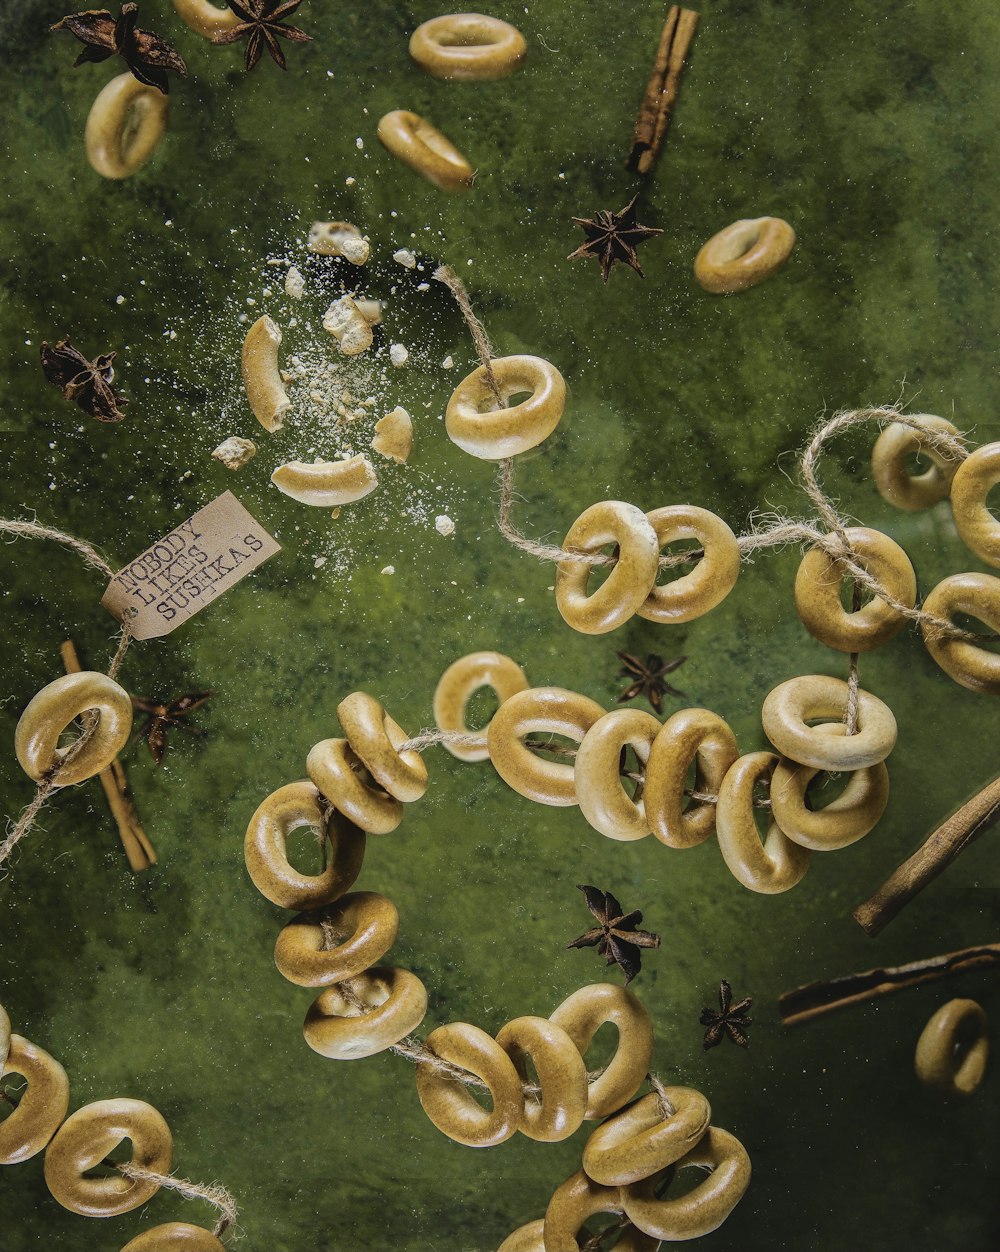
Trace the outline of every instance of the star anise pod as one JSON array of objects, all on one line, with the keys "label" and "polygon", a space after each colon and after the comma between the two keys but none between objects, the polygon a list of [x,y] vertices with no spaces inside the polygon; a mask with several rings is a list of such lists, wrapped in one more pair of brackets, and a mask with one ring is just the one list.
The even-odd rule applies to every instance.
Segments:
[{"label": "star anise pod", "polygon": [[651,228],[638,224],[635,217],[638,194],[618,213],[603,210],[596,213],[592,219],[572,218],[574,222],[582,228],[586,237],[586,242],[569,255],[567,259],[573,259],[594,257],[599,260],[603,281],[607,282],[611,269],[616,262],[625,263],[635,270],[641,278],[645,276],[636,256],[636,247],[647,239],[663,233],[662,229]]},{"label": "star anise pod", "polygon": [[77,404],[98,421],[112,423],[122,420],[125,415],[122,410],[129,402],[111,387],[114,376],[113,361],[116,354],[112,352],[99,356],[93,361],[87,359],[66,339],[59,341],[54,347],[43,341],[41,349],[41,364],[47,380],[61,388],[65,397]]},{"label": "star anise pod", "polygon": [[752,1019],[745,1014],[752,1006],[752,998],[748,997],[732,1005],[732,994],[730,984],[725,980],[721,980],[719,990],[720,1013],[707,1007],[703,1008],[700,1018],[700,1023],[707,1027],[702,1046],[707,1050],[720,1044],[725,1034],[738,1045],[744,1048],[750,1046],[746,1032],[752,1024]]},{"label": "star anise pod", "polygon": [[138,733],[146,739],[156,764],[162,763],[168,747],[168,733],[175,728],[197,735],[206,735],[207,731],[184,720],[189,714],[202,705],[216,693],[209,691],[184,694],[165,701],[136,697],[132,698],[133,708],[149,715]]},{"label": "star anise pod", "polygon": [[606,956],[606,965],[618,964],[624,973],[626,986],[641,970],[641,948],[655,948],[660,946],[660,936],[638,928],[643,916],[641,910],[625,914],[617,899],[610,893],[589,885],[579,885],[578,889],[584,893],[588,909],[600,924],[567,944],[567,949],[596,945],[600,954]]},{"label": "star anise pod", "polygon": [[138,6],[134,3],[124,3],[116,20],[108,10],[89,10],[66,16],[52,26],[52,30],[67,30],[85,45],[74,66],[89,62],[99,63],[117,54],[124,59],[129,70],[141,83],[156,88],[166,95],[169,90],[167,70],[183,75],[187,73],[185,62],[166,42],[154,33],[137,28]]},{"label": "star anise pod", "polygon": [[251,71],[260,59],[265,46],[276,64],[286,70],[286,60],[276,35],[294,42],[308,42],[312,38],[297,27],[285,25],[285,19],[298,9],[303,0],[229,0],[229,7],[241,19],[239,24],[214,37],[214,43],[229,44],[246,37],[245,68],[247,72]]},{"label": "star anise pod", "polygon": [[618,703],[628,702],[643,694],[657,714],[662,713],[662,698],[665,693],[681,699],[686,699],[686,694],[666,682],[664,676],[674,671],[687,660],[687,656],[682,656],[665,663],[659,654],[647,654],[645,661],[627,652],[615,653],[624,664],[618,676],[631,678],[630,685],[617,698]]}]

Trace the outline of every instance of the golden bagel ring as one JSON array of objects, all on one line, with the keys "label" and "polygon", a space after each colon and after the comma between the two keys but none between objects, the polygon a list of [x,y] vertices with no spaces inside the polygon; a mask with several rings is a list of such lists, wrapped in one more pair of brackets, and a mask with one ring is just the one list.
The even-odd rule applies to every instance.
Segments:
[{"label": "golden bagel ring", "polygon": [[[872,473],[876,488],[884,500],[902,510],[913,512],[924,510],[948,497],[955,472],[961,462],[936,449],[922,439],[920,431],[901,423],[893,423],[884,429],[874,444],[871,461]],[[940,417],[921,414],[913,416],[930,430],[961,439],[960,433],[953,424]],[[930,467],[922,474],[912,475],[907,470],[907,461],[916,455],[931,462]]]},{"label": "golden bagel ring", "polygon": [[[923,607],[926,612],[951,620],[956,613],[965,613],[981,621],[995,632],[1000,631],[1000,578],[974,571],[945,577],[926,597]],[[1000,694],[1000,655],[969,641],[939,635],[932,624],[921,622],[921,631],[928,651],[934,660],[952,679],[970,690],[990,694]]]},{"label": "golden bagel ring", "polygon": [[442,732],[481,735],[482,746],[444,742],[442,746],[458,759],[471,762],[489,759],[487,740],[488,723],[477,732],[471,732],[465,720],[469,700],[476,691],[487,686],[494,691],[500,704],[515,694],[528,689],[530,685],[524,671],[511,658],[494,651],[483,651],[469,654],[453,662],[443,673],[435,690],[433,704],[435,723]]},{"label": "golden bagel ring", "polygon": [[525,40],[517,28],[497,18],[476,13],[460,13],[439,16],[423,22],[412,34],[409,44],[410,57],[432,77],[454,80],[490,80],[505,77],[517,70],[525,59],[527,48]]},{"label": "golden bagel ring", "polygon": [[582,814],[592,827],[610,839],[630,841],[646,837],[651,832],[643,799],[633,800],[625,790],[619,771],[620,754],[626,746],[631,747],[642,764],[647,764],[652,745],[662,728],[657,718],[638,709],[618,709],[605,714],[592,725],[581,742],[575,761],[575,790]]},{"label": "golden bagel ring", "polygon": [[[622,1214],[621,1190],[602,1186],[589,1178],[581,1169],[558,1187],[552,1196],[543,1221],[543,1236],[539,1248],[544,1252],[579,1252],[581,1244],[577,1237],[586,1221],[599,1213]],[[615,1244],[616,1252],[656,1252],[659,1243],[632,1226],[625,1225],[624,1234]],[[528,1243],[525,1252],[535,1252]]]},{"label": "golden bagel ring", "polygon": [[573,1041],[559,1026],[544,1017],[524,1016],[508,1022],[496,1036],[496,1042],[510,1058],[523,1085],[530,1081],[527,1065],[528,1056],[533,1060],[540,1094],[525,1096],[523,1109],[517,1129],[534,1141],[559,1142],[575,1132],[582,1123],[586,1109],[588,1078],[583,1057]]},{"label": "golden bagel ring", "polygon": [[410,803],[422,797],[426,791],[428,779],[427,768],[418,752],[410,751],[400,753],[397,748],[410,737],[385,711],[381,704],[365,692],[357,691],[344,698],[337,707],[337,714],[352,749],[382,789],[402,803]]},{"label": "golden bagel ring", "polygon": [[[52,773],[52,784],[62,787],[82,782],[105,769],[128,741],[132,726],[132,704],[128,693],[116,682],[104,674],[92,670],[63,675],[40,690],[24,709],[15,731],[15,750],[19,764],[31,779],[38,782]],[[74,719],[91,709],[97,713],[98,721],[88,740],[72,761],[60,767],[70,748],[58,748],[59,737]]]},{"label": "golden bagel ring", "polygon": [[728,771],[719,790],[716,817],[718,843],[727,866],[739,882],[750,890],[763,894],[779,894],[795,886],[808,870],[812,852],[787,838],[773,812],[765,841],[761,843],[754,812],[754,787],[758,781],[771,778],[779,758],[768,752],[754,752],[740,757]]},{"label": "golden bagel ring", "polygon": [[437,187],[446,191],[455,192],[471,188],[476,173],[466,158],[447,137],[416,113],[403,110],[394,110],[384,115],[378,123],[377,136],[389,152]]},{"label": "golden bagel ring", "polygon": [[653,1043],[652,1023],[648,1011],[632,992],[613,984],[588,984],[572,994],[550,1016],[550,1020],[565,1030],[584,1057],[597,1030],[608,1021],[615,1025],[619,1035],[616,1052],[601,1074],[589,1083],[586,1120],[595,1120],[617,1112],[637,1091],[649,1069]]},{"label": "golden bagel ring", "polygon": [[599,554],[604,545],[618,545],[617,559],[604,583],[592,594],[588,594],[588,584],[594,568],[587,562],[569,559],[558,562],[555,583],[556,604],[563,619],[575,630],[591,635],[608,633],[630,619],[647,599],[656,580],[660,547],[656,532],[645,514],[634,505],[619,501],[602,501],[590,506],[573,523],[563,541],[563,549],[590,555]]},{"label": "golden bagel ring", "polygon": [[386,834],[396,830],[403,818],[403,804],[381,789],[366,781],[363,763],[346,739],[325,739],[314,745],[307,756],[306,767],[310,778],[331,805],[367,834]]},{"label": "golden bagel ring", "polygon": [[578,693],[555,687],[529,689],[511,697],[500,706],[489,725],[487,738],[490,758],[498,774],[517,793],[537,803],[564,807],[576,805],[575,766],[542,759],[524,744],[523,737],[533,732],[564,735],[580,743],[589,729],[606,711],[596,702]]},{"label": "golden bagel ring", "polygon": [[470,1147],[489,1147],[503,1142],[513,1135],[524,1118],[524,1100],[520,1077],[511,1058],[493,1038],[476,1026],[462,1022],[454,1022],[437,1028],[428,1035],[424,1045],[443,1060],[475,1075],[484,1082],[492,1102],[491,1110],[483,1109],[462,1081],[438,1069],[429,1061],[416,1061],[417,1094],[424,1111],[435,1126],[451,1139]]},{"label": "golden bagel ring", "polygon": [[192,30],[210,40],[239,24],[240,19],[230,8],[220,8],[206,0],[173,0],[174,7],[183,22]]},{"label": "golden bagel ring", "polygon": [[185,1222],[170,1222],[148,1230],[133,1239],[122,1248],[121,1252],[225,1252],[225,1245],[214,1235],[204,1228],[195,1226]]},{"label": "golden bagel ring", "polygon": [[693,1168],[711,1171],[708,1177],[693,1189],[675,1199],[656,1199],[655,1191],[662,1179],[662,1174],[655,1174],[641,1181],[621,1189],[624,1212],[636,1225],[654,1238],[670,1241],[678,1241],[698,1238],[715,1230],[726,1220],[746,1192],[751,1176],[750,1158],[740,1141],[724,1130],[712,1126],[698,1145],[676,1163],[676,1169]]},{"label": "golden bagel ring", "polygon": [[774,217],[763,217],[755,219],[740,219],[721,230],[704,244],[697,255],[694,266],[695,277],[703,289],[714,294],[730,294],[758,285],[775,273],[785,264],[795,244],[795,231],[785,220]]},{"label": "golden bagel ring", "polygon": [[[807,788],[819,770],[782,759],[773,773],[769,791],[772,816],[789,840],[812,851],[828,851],[846,847],[868,834],[880,820],[889,798],[889,774],[884,762],[852,772],[842,793],[821,809],[809,809],[806,798]],[[843,734],[847,727],[828,725],[827,732]]]},{"label": "golden bagel ring", "polygon": [[156,88],[143,84],[127,71],[110,80],[97,95],[87,118],[84,140],[87,158],[93,169],[105,178],[119,180],[131,176],[149,161],[166,132],[169,112],[169,97]]},{"label": "golden bagel ring", "polygon": [[418,1027],[426,1014],[427,992],[421,980],[411,972],[397,967],[376,966],[340,984],[367,1006],[363,1012],[343,995],[338,984],[324,989],[308,1010],[304,1025],[304,1037],[313,1050],[330,1059],[349,1060],[374,1055],[391,1047]]},{"label": "golden bagel ring", "polygon": [[[382,958],[395,942],[398,929],[398,913],[394,904],[384,896],[373,892],[349,893],[323,909],[300,914],[283,927],[276,941],[274,959],[279,972],[290,982],[307,987],[322,987],[338,983],[362,973]],[[348,936],[331,949],[323,948],[326,938],[323,922],[329,922],[339,934]]]},{"label": "golden bagel ring", "polygon": [[36,1155],[44,1149],[64,1119],[68,1110],[70,1090],[68,1077],[62,1065],[39,1047],[17,1034],[11,1034],[5,1062],[0,1069],[0,1078],[14,1073],[26,1078],[27,1086],[17,1106],[0,1124],[0,1165],[18,1164]]},{"label": "golden bagel ring", "polygon": [[987,499],[991,490],[1000,480],[1000,442],[981,446],[969,455],[957,469],[952,480],[950,495],[955,524],[962,539],[969,548],[987,564],[1000,569],[1000,522],[989,509]]},{"label": "golden bagel ring", "polygon": [[[521,1226],[510,1234],[499,1247],[498,1252],[547,1252],[544,1240],[544,1219],[539,1219]],[[659,1241],[652,1240],[629,1223],[624,1228],[615,1245],[616,1252],[657,1252]],[[577,1250],[580,1245],[574,1240]],[[573,1245],[566,1245],[572,1249]]]},{"label": "golden bagel ring", "polygon": [[656,534],[660,551],[668,544],[685,539],[695,539],[702,545],[703,555],[690,572],[663,584],[655,584],[644,602],[636,611],[642,618],[664,624],[689,622],[707,613],[723,601],[736,584],[740,570],[740,553],[735,535],[723,520],[708,510],[693,505],[674,505],[654,510],[646,515]]},{"label": "golden bagel ring", "polygon": [[848,703],[848,684],[840,679],[818,675],[802,675],[777,685],[765,698],[761,712],[764,733],[780,754],[794,762],[833,772],[851,771],[868,767],[885,759],[893,750],[897,733],[895,718],[887,705],[869,692],[859,688],[857,730],[854,735],[837,735],[822,725],[810,726],[808,721],[821,718],[843,723]]},{"label": "golden bagel ring", "polygon": [[711,1110],[708,1100],[697,1090],[683,1086],[671,1086],[663,1088],[673,1112],[666,1116],[660,1096],[655,1092],[639,1099],[594,1130],[585,1144],[582,1161],[585,1173],[596,1182],[607,1186],[628,1185],[637,1182],[677,1161],[701,1141],[710,1124]]},{"label": "golden bagel ring", "polygon": [[667,846],[680,849],[694,847],[708,839],[715,830],[715,804],[710,802],[694,800],[685,808],[685,787],[690,764],[696,763],[695,791],[716,796],[725,774],[739,755],[736,739],[727,723],[713,711],[688,707],[672,715],[664,724],[650,751],[643,794],[645,811],[654,835]]},{"label": "golden bagel ring", "polygon": [[[344,816],[327,806],[316,787],[307,779],[282,786],[262,801],[249,823],[245,837],[244,852],[248,872],[256,888],[271,902],[287,909],[311,910],[331,903],[348,891],[360,872],[365,852],[365,835]],[[304,826],[312,826],[323,832],[331,844],[331,862],[321,874],[311,876],[296,870],[288,861],[287,838],[292,830]]]},{"label": "golden bagel ring", "polygon": [[506,408],[499,408],[485,368],[480,366],[467,375],[454,390],[448,402],[445,417],[446,433],[455,444],[474,457],[491,461],[503,460],[524,452],[542,443],[555,429],[562,417],[566,401],[566,384],[560,372],[546,360],[532,355],[513,355],[492,360],[491,368],[498,391],[506,403],[515,394],[529,392],[528,398]]},{"label": "golden bagel ring", "polygon": [[[885,600],[876,596],[854,612],[844,608],[840,596],[842,579],[852,575],[840,562],[817,545],[806,552],[797,571],[794,593],[797,611],[807,630],[826,646],[848,653],[869,651],[892,639],[905,624],[906,618]],[[895,600],[912,609],[916,601],[917,584],[912,564],[903,549],[884,533],[864,527],[846,528],[845,535],[859,562]]]},{"label": "golden bagel ring", "polygon": [[131,1164],[143,1170],[162,1175],[169,1174],[172,1156],[172,1136],[166,1121],[157,1110],[144,1102],[123,1097],[94,1102],[79,1109],[64,1122],[47,1148],[44,1164],[45,1180],[52,1195],[62,1206],[73,1212],[89,1217],[112,1217],[132,1210],[146,1203],[159,1189],[160,1183],[143,1180],[134,1180],[116,1172],[107,1177],[87,1176],[89,1171],[99,1164],[126,1139],[131,1142]]},{"label": "golden bagel ring", "polygon": [[984,1076],[989,1054],[988,1019],[982,1007],[972,999],[953,999],[937,1010],[928,1021],[921,1034],[915,1051],[915,1070],[922,1084],[946,1097],[969,1097],[979,1088]]}]

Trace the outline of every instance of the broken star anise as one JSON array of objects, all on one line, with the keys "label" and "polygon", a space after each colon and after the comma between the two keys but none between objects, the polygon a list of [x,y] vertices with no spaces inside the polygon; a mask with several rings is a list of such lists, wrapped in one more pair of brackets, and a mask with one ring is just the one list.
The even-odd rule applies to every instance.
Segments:
[{"label": "broken star anise", "polygon": [[579,885],[578,889],[584,893],[588,909],[600,924],[567,944],[567,948],[596,946],[608,965],[617,964],[623,970],[626,985],[641,971],[641,948],[655,948],[660,946],[660,936],[648,931],[637,929],[642,920],[642,912],[638,910],[625,914],[617,899],[610,893],[589,885]]},{"label": "broken star anise", "polygon": [[637,260],[636,246],[664,231],[638,224],[635,216],[638,194],[618,213],[603,210],[597,212],[592,219],[572,218],[574,222],[582,228],[586,236],[586,242],[569,255],[566,259],[574,259],[594,257],[599,260],[603,281],[607,282],[611,269],[616,262],[627,264],[643,278],[644,274]]},{"label": "broken star anise", "polygon": [[628,702],[643,694],[657,714],[662,713],[662,696],[668,694],[684,700],[686,694],[665,681],[665,675],[674,671],[687,660],[685,655],[667,662],[658,654],[647,654],[645,661],[627,652],[615,653],[624,664],[618,676],[630,678],[630,685],[617,698],[618,703]]},{"label": "broken star anise", "polygon": [[286,18],[298,9],[303,0],[229,0],[229,7],[240,19],[240,23],[213,38],[216,44],[230,44],[246,37],[245,68],[247,72],[251,71],[260,59],[265,46],[276,64],[286,70],[286,59],[276,36],[295,42],[311,41],[311,37],[299,28],[283,24]]},{"label": "broken star anise", "polygon": [[99,356],[93,361],[87,359],[66,339],[59,341],[54,347],[43,341],[41,349],[41,364],[47,380],[61,388],[64,396],[77,404],[98,421],[112,423],[122,420],[125,414],[121,411],[129,401],[110,387],[114,377],[113,361],[116,354],[112,352]]},{"label": "broken star anise", "polygon": [[137,28],[138,5],[130,2],[122,5],[117,20],[106,10],[88,10],[66,16],[52,26],[52,30],[67,30],[85,45],[73,65],[101,62],[117,54],[123,58],[129,70],[141,83],[156,88],[166,95],[169,90],[167,70],[183,75],[187,73],[185,62],[166,42],[154,33]]},{"label": "broken star anise", "polygon": [[184,720],[189,714],[202,705],[216,693],[210,691],[183,694],[165,702],[136,696],[132,698],[133,707],[138,711],[146,713],[148,717],[138,733],[146,739],[156,764],[162,763],[168,747],[168,732],[175,728],[197,735],[206,735],[207,731]]},{"label": "broken star anise", "polygon": [[719,988],[719,999],[720,1011],[717,1012],[707,1007],[703,1008],[700,1018],[700,1023],[707,1027],[702,1046],[707,1050],[718,1045],[726,1034],[735,1043],[744,1048],[749,1047],[749,1040],[746,1032],[752,1024],[752,1019],[746,1015],[753,1002],[750,996],[733,1005],[730,984],[725,980],[721,980]]}]

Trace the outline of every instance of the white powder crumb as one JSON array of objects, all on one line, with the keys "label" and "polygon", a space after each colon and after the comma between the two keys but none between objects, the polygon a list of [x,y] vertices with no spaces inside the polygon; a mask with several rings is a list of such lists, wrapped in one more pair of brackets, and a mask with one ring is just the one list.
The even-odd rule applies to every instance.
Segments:
[{"label": "white powder crumb", "polygon": [[351,186],[356,183],[356,179],[352,176],[348,176],[345,181],[346,186]]},{"label": "white powder crumb", "polygon": [[364,147],[364,142],[362,138],[358,137],[355,142],[357,149],[362,150]]},{"label": "white powder crumb", "polygon": [[414,253],[407,249],[400,249],[393,253],[393,260],[405,268],[412,269],[416,267],[416,258]]},{"label": "white powder crumb", "polygon": [[454,362],[453,357],[449,355],[443,360],[442,364],[442,368],[451,370],[454,366]]},{"label": "white powder crumb", "polygon": [[297,267],[292,266],[288,271],[285,278],[284,287],[285,292],[288,297],[295,300],[302,300],[305,290],[305,277]]},{"label": "white powder crumb", "polygon": [[126,301],[126,296],[119,294],[116,298],[116,304],[123,305]]},{"label": "white powder crumb", "polygon": [[423,282],[417,286],[417,291],[424,292],[430,290],[430,286],[429,283]]},{"label": "white powder crumb", "polygon": [[525,598],[523,597],[518,597],[517,600],[517,604],[521,604],[525,602]]},{"label": "white powder crumb", "polygon": [[237,437],[230,437],[222,442],[211,454],[213,458],[221,462],[228,470],[237,471],[249,462],[256,453],[256,446],[252,441]]},{"label": "white powder crumb", "polygon": [[390,346],[389,354],[392,365],[398,368],[405,366],[409,357],[408,351],[404,345],[399,343],[395,343]]},{"label": "white powder crumb", "polygon": [[393,565],[388,565],[380,571],[382,575],[392,575],[395,573],[395,569]]},{"label": "white powder crumb", "polygon": [[322,567],[327,562],[327,557],[323,556],[319,556],[314,559],[314,568],[318,569]]},{"label": "white powder crumb", "polygon": [[440,535],[447,537],[455,533],[455,522],[447,515],[438,515],[435,519],[435,528]]},{"label": "white powder crumb", "polygon": [[238,323],[243,324],[247,323],[250,319],[246,313],[241,313],[238,317]]}]

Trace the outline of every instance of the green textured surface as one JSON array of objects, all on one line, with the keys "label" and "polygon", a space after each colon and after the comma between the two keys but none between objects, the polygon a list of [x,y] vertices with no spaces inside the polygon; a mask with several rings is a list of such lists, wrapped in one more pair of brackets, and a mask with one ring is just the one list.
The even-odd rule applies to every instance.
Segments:
[{"label": "green textured surface", "polygon": [[[255,893],[242,866],[245,821],[269,790],[301,776],[310,744],[335,732],[335,704],[356,687],[374,693],[407,729],[428,724],[437,675],[466,650],[495,647],[518,658],[534,683],[572,686],[610,707],[618,688],[614,648],[688,655],[677,685],[731,722],[744,751],[763,747],[758,708],[771,685],[801,672],[844,674],[844,661],[807,637],[792,608],[795,552],[760,555],[723,607],[689,626],[668,630],[636,619],[609,638],[583,638],[562,625],[549,590],[553,571],[506,547],[493,528],[493,471],[448,443],[439,419],[453,383],[474,363],[469,340],[443,288],[423,292],[388,258],[401,244],[458,266],[500,352],[531,350],[556,362],[572,387],[572,417],[518,473],[523,527],[557,538],[591,501],[699,502],[741,530],[751,509],[804,509],[789,476],[797,449],[820,410],[905,397],[988,440],[1000,436],[995,410],[1000,15],[981,1],[837,4],[749,0],[707,4],[666,153],[643,194],[641,219],[667,232],[642,250],[647,279],[563,260],[580,239],[569,218],[624,204],[636,186],[621,165],[662,17],[662,5],[555,0],[493,8],[523,29],[531,51],[524,71],[499,84],[451,85],[426,78],[407,61],[406,36],[435,5],[307,0],[297,18],[316,40],[244,78],[238,51],[213,48],[180,24],[167,0],[142,3],[142,20],[180,48],[192,73],[173,90],[171,129],[149,168],[120,185],[100,180],[82,155],[84,117],[109,66],[72,69],[73,40],[44,33],[62,11],[38,0],[5,0],[0,244],[6,257],[0,319],[5,356],[3,515],[35,515],[98,543],[118,564],[227,487],[281,540],[284,552],[171,637],[134,647],[123,681],[141,695],[213,686],[204,741],[178,737],[158,770],[140,742],[126,758],[141,814],[162,859],[139,879],[126,870],[96,782],[57,797],[0,885],[0,995],[17,1029],[62,1059],[72,1077],[73,1105],[120,1093],[151,1101],[168,1117],[182,1176],[223,1180],[241,1200],[245,1248],[269,1252],[489,1252],[514,1227],[541,1214],[555,1185],[578,1167],[585,1130],[559,1146],[514,1140],[480,1153],[448,1142],[423,1116],[405,1060],[325,1061],[306,1048],[299,1027],[311,994],[280,979],[270,956],[284,914]],[[1000,997],[990,975],[970,975],[782,1032],[776,995],[807,980],[996,939],[1000,900],[994,835],[985,837],[874,942],[863,936],[849,912],[947,811],[997,772],[997,705],[950,683],[910,632],[862,662],[862,683],[891,703],[900,727],[888,814],[864,843],[814,860],[806,880],[784,897],[755,897],[730,877],[713,842],[686,853],[602,840],[575,811],[542,809],[510,792],[490,768],[428,752],[431,786],[395,835],[371,839],[359,887],[389,894],[402,914],[393,960],[418,972],[431,991],[427,1026],[466,1019],[494,1032],[511,1016],[548,1013],[579,984],[602,977],[595,953],[563,950],[587,922],[576,882],[608,887],[664,937],[634,986],[654,1015],[658,1072],[706,1091],[717,1122],[743,1139],[755,1165],[749,1194],[705,1249],[989,1249],[999,1240],[996,1071],[967,1106],[941,1108],[915,1083],[912,1047],[929,1014],[953,994],[974,995],[998,1021]],[[308,449],[295,429],[268,440],[244,405],[235,368],[248,296],[284,323],[292,311],[265,258],[295,255],[312,218],[351,218],[372,236],[373,289],[389,296],[388,334],[417,350],[403,380],[380,374],[379,412],[401,401],[416,415],[415,457],[336,522],[278,495],[266,480],[276,461]],[[58,643],[71,633],[91,665],[104,665],[112,645],[98,580],[63,551],[25,542],[0,548],[3,626],[0,744],[35,691],[59,673]],[[209,1215],[163,1192],[142,1211],[101,1223],[66,1213],[47,1195],[39,1158],[0,1175],[0,1249],[117,1249],[150,1223]],[[827,458],[824,478],[846,512],[890,531],[911,553],[924,592],[946,573],[979,567],[956,538],[946,505],[918,517],[895,514],[873,492],[867,432],[849,436]],[[690,274],[696,248],[731,219],[775,212],[794,223],[800,242],[781,276],[730,300],[705,296]],[[377,117],[394,106],[426,112],[480,168],[472,193],[448,199],[391,159],[374,138]],[[117,347],[128,420],[101,427],[62,401],[37,368],[38,344],[68,331],[85,352]],[[752,1049],[702,1052],[698,1014],[723,976],[755,999]],[[207,454],[231,433],[257,438],[259,457],[234,479]],[[0,756],[4,812],[15,813],[32,794],[8,747]],[[458,527],[447,541],[432,526],[447,510]]]}]

